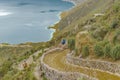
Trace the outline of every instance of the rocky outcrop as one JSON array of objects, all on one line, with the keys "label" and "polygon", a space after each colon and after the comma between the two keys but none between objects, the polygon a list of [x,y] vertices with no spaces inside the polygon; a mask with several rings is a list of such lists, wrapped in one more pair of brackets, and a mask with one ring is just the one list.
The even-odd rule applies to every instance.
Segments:
[{"label": "rocky outcrop", "polygon": [[51,50],[45,53],[44,54],[41,58],[41,63],[43,72],[44,72],[47,79],[50,80],[77,80],[79,78],[84,78],[86,80],[98,80],[95,78],[89,77],[89,76],[81,73],[75,72],[63,72],[55,69],[46,64],[45,64],[43,60],[44,60],[45,55],[49,54],[54,51],[59,50],[61,49],[57,48],[52,50]]},{"label": "rocky outcrop", "polygon": [[94,68],[92,69],[97,69],[110,72],[116,74],[120,76],[120,65],[113,63],[105,61],[92,60],[84,59],[76,57],[73,57],[71,54],[67,54],[67,58],[66,56],[68,62],[72,64],[79,65],[83,67]]}]

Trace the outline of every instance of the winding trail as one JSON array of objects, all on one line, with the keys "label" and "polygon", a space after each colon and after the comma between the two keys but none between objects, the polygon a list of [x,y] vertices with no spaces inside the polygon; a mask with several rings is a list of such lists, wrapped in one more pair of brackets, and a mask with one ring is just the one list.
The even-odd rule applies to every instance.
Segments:
[{"label": "winding trail", "polygon": [[41,75],[42,73],[40,69],[40,63],[39,65],[40,60],[39,58],[36,62],[37,65],[36,66],[34,69],[34,76],[35,76],[37,80],[43,80],[43,77]]},{"label": "winding trail", "polygon": [[24,65],[24,62],[25,60],[28,66],[33,63],[35,62],[33,58],[33,56],[37,57],[41,51],[42,50],[38,51],[29,56],[27,59],[23,60],[18,64],[17,69],[20,70],[24,70],[23,63]]},{"label": "winding trail", "polygon": [[34,67],[34,69],[33,74],[37,80],[43,80],[43,77],[41,75],[42,73],[40,69],[40,63],[39,65],[40,59],[42,57],[40,57],[36,60],[34,62],[33,56],[37,57],[37,55],[38,57],[40,52],[41,54],[41,50],[40,50],[36,52],[31,55],[26,59],[21,61],[21,62],[18,63],[18,65],[15,65],[14,63],[13,68],[17,69],[21,71],[24,70],[23,63],[24,65],[24,62],[25,60],[29,68],[29,64],[30,65],[33,63],[37,65]]},{"label": "winding trail", "polygon": [[66,60],[66,56],[69,50],[64,50],[62,51],[55,51],[50,53],[45,56],[43,61],[48,65],[51,67],[56,69],[60,71],[67,72],[78,72],[89,75],[89,76],[98,78],[100,80],[120,80],[120,76],[118,76],[114,74],[110,74],[110,73],[99,70],[93,69],[95,70],[87,68],[78,66],[76,65],[69,64]]}]

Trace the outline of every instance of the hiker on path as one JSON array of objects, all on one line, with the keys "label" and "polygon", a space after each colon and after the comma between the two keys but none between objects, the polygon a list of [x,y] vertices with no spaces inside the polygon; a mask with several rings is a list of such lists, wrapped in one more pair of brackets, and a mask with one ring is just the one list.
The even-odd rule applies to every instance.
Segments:
[{"label": "hiker on path", "polygon": [[23,66],[24,69],[28,67],[27,63],[25,62],[27,61],[24,61]]}]

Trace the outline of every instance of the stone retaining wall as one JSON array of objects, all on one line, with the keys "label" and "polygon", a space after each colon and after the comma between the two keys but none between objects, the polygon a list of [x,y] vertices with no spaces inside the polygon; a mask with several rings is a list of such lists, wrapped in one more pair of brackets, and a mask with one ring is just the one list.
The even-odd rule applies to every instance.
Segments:
[{"label": "stone retaining wall", "polygon": [[118,75],[120,75],[120,65],[113,63],[105,61],[91,60],[84,59],[76,57],[71,56],[71,54],[67,54],[67,56],[66,57],[68,62],[72,64],[78,65],[83,67],[94,68],[92,69],[97,69],[101,70],[106,71],[117,74]]},{"label": "stone retaining wall", "polygon": [[46,55],[53,51],[59,50],[61,49],[57,48],[52,50],[51,50],[45,53],[44,54],[41,58],[42,71],[43,70],[45,74],[45,75],[48,80],[77,80],[79,78],[84,78],[86,80],[98,80],[98,79],[90,77],[87,75],[81,73],[75,72],[65,72],[59,71],[51,67],[44,63],[43,58],[44,60],[45,55]]}]

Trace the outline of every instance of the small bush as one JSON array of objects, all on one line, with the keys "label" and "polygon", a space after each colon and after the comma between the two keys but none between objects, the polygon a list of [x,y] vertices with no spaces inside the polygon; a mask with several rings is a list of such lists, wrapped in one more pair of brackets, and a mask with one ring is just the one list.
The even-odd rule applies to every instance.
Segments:
[{"label": "small bush", "polygon": [[32,55],[34,61],[36,61],[37,57],[34,55]]},{"label": "small bush", "polygon": [[104,54],[102,46],[101,46],[98,44],[97,43],[94,47],[94,51],[95,55],[100,56],[102,56]]},{"label": "small bush", "polygon": [[104,41],[99,41],[97,44],[104,47],[106,45],[110,42],[106,40],[102,40]]},{"label": "small bush", "polygon": [[39,53],[37,57],[37,59],[41,57],[43,53]]},{"label": "small bush", "polygon": [[115,44],[120,43],[119,40],[120,42],[120,30],[118,30],[114,36],[113,39],[113,43]]},{"label": "small bush", "polygon": [[68,39],[68,47],[71,51],[75,49],[75,39]]},{"label": "small bush", "polygon": [[44,53],[45,52],[43,47],[42,49],[42,53]]},{"label": "small bush", "polygon": [[108,31],[106,28],[99,28],[91,32],[91,36],[95,39],[101,41],[105,38],[104,37]]},{"label": "small bush", "polygon": [[104,53],[104,57],[110,57],[112,46],[111,44],[107,44],[106,46],[105,44]]},{"label": "small bush", "polygon": [[89,47],[90,46],[87,45],[83,46],[82,51],[82,57],[87,57],[89,54]]},{"label": "small bush", "polygon": [[116,3],[113,5],[113,11],[117,13],[118,12],[120,12],[120,2]]},{"label": "small bush", "polygon": [[43,80],[47,80],[48,79],[44,76],[43,75]]},{"label": "small bush", "polygon": [[79,78],[76,80],[87,80],[84,78]]},{"label": "small bush", "polygon": [[111,57],[115,60],[116,60],[120,59],[120,45],[116,45],[112,50],[111,55]]},{"label": "small bush", "polygon": [[3,63],[2,67],[0,67],[0,77],[3,77],[7,72],[11,70],[12,62],[11,61],[7,61]]},{"label": "small bush", "polygon": [[116,20],[114,20],[111,25],[111,29],[113,29],[117,28],[118,25],[118,21]]},{"label": "small bush", "polygon": [[79,56],[78,48],[75,48],[75,56]]}]

